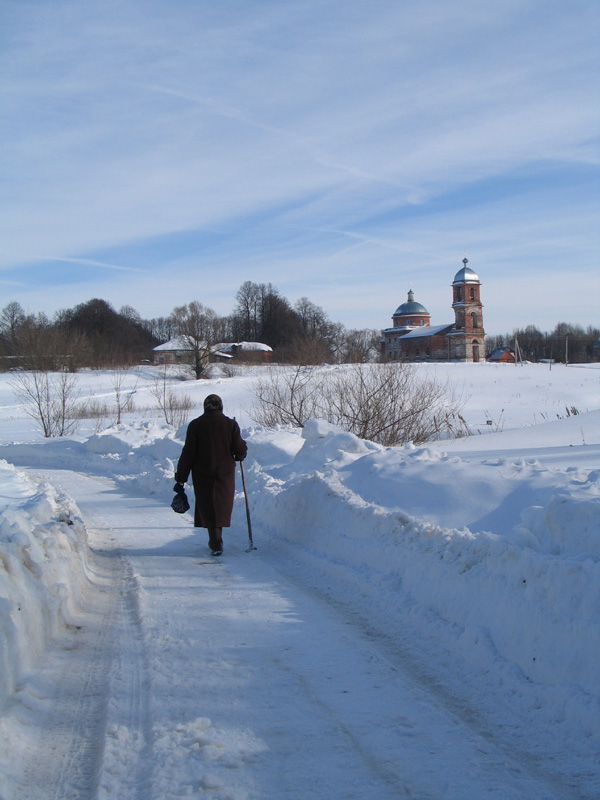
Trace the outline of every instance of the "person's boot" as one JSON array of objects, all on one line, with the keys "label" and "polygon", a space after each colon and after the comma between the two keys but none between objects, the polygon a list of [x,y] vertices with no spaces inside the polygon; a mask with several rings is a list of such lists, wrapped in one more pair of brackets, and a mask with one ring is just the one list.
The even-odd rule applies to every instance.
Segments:
[{"label": "person's boot", "polygon": [[219,556],[223,553],[222,536],[222,528],[218,527],[213,528],[208,528],[209,542],[209,547],[211,551],[214,556]]},{"label": "person's boot", "polygon": [[214,527],[210,527],[206,530],[208,530],[208,540],[209,548],[214,555],[215,550],[219,549],[218,544],[218,540],[216,534],[216,530]]},{"label": "person's boot", "polygon": [[216,545],[213,551],[213,556],[219,556],[223,553],[222,530],[221,526],[214,529],[215,543]]}]

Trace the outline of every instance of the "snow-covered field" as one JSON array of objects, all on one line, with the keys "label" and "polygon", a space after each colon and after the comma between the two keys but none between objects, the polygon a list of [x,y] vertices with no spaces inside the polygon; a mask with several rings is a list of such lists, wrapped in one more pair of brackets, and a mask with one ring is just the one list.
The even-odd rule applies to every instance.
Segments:
[{"label": "snow-covered field", "polygon": [[[200,382],[173,380],[173,390],[191,396],[199,414],[203,398],[214,390],[224,398],[226,413],[237,418],[250,448],[245,466],[256,551],[249,554],[244,499],[239,493],[222,560],[209,558],[205,532],[171,511],[172,475],[185,435],[161,422],[152,394],[153,367],[141,368],[126,376],[136,406],[118,426],[85,421],[75,437],[46,441],[15,400],[8,375],[0,375],[0,798],[138,798],[208,797],[223,800],[475,799],[546,800],[600,797],[600,366],[454,364],[417,367],[449,380],[466,401],[463,413],[474,436],[417,447],[384,448],[313,420],[302,431],[261,429],[251,421],[253,370]],[[79,374],[80,395],[112,404],[115,380],[108,371]]]}]

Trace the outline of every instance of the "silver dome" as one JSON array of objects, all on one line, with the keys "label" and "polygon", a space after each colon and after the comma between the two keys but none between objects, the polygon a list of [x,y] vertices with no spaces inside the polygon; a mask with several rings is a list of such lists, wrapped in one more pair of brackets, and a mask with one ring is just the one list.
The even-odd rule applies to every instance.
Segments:
[{"label": "silver dome", "polygon": [[479,277],[472,269],[467,266],[469,260],[465,257],[463,260],[464,265],[462,269],[457,272],[453,280],[453,284],[472,283],[480,283]]}]

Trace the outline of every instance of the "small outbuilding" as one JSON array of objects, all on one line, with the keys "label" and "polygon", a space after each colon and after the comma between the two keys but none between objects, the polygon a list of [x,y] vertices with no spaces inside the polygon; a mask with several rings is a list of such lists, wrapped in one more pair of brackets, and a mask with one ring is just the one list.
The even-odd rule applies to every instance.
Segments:
[{"label": "small outbuilding", "polygon": [[494,350],[487,359],[488,362],[499,363],[506,363],[515,364],[515,355],[513,351],[509,348],[499,348]]}]

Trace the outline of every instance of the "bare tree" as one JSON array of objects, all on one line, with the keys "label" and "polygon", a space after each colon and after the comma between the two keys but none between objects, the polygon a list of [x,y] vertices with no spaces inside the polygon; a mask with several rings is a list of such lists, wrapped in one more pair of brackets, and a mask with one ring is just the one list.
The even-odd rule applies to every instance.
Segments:
[{"label": "bare tree", "polygon": [[14,351],[16,360],[20,368],[43,372],[57,372],[66,369],[73,371],[77,368],[81,336],[77,333],[71,335],[62,328],[51,324],[43,313],[36,316],[28,316],[17,329],[15,338]]},{"label": "bare tree", "polygon": [[333,325],[322,307],[316,305],[306,297],[302,297],[294,304],[294,310],[299,317],[304,335],[310,338],[316,339],[320,339],[326,342],[332,337]]},{"label": "bare tree", "polygon": [[112,374],[112,383],[115,394],[116,425],[120,425],[123,412],[126,410],[131,410],[133,405],[133,396],[136,390],[137,381],[131,390],[125,390],[125,381],[130,372],[129,368],[117,367]]},{"label": "bare tree", "polygon": [[79,422],[79,415],[77,406],[78,394],[75,375],[65,372],[54,373],[40,370],[28,371],[23,370],[15,373],[11,383],[17,397],[21,400],[26,414],[39,423],[46,438],[66,436],[74,432]]},{"label": "bare tree", "polygon": [[158,406],[164,417],[167,424],[175,428],[181,427],[187,420],[188,413],[193,406],[193,402],[189,396],[175,393],[168,383],[168,377],[167,366],[163,365],[155,380],[151,391],[157,402]]},{"label": "bare tree", "polygon": [[15,302],[8,303],[0,314],[0,369],[3,370],[11,368],[17,363],[16,355],[16,342],[19,328],[25,319],[25,314],[19,303]]},{"label": "bare tree", "polygon": [[236,341],[257,341],[259,336],[261,297],[261,286],[250,281],[246,281],[240,287],[236,295],[237,304],[232,315],[232,326],[234,330]]},{"label": "bare tree", "polygon": [[345,327],[342,323],[338,322],[336,323],[332,323],[331,329],[330,344],[334,363],[343,363],[344,347],[345,347],[347,332]]},{"label": "bare tree", "polygon": [[337,333],[337,326],[331,322],[322,308],[313,303],[307,297],[302,297],[294,304],[294,311],[300,323],[301,329],[289,348],[289,358],[293,363],[306,364],[317,364],[330,363],[334,361],[335,340]]},{"label": "bare tree", "polygon": [[18,302],[10,302],[5,307],[0,314],[0,335],[7,338],[10,343],[14,343],[16,339],[16,333],[27,317],[21,306]]},{"label": "bare tree", "polygon": [[272,284],[255,284],[247,280],[240,288],[236,296],[237,304],[229,320],[230,330],[236,341],[258,341],[266,343],[274,349],[281,350],[286,355],[291,345],[302,333],[302,324],[299,317],[286,298],[282,296]]},{"label": "bare tree", "polygon": [[172,313],[175,328],[178,334],[186,337],[191,349],[195,377],[199,379],[206,375],[209,367],[210,346],[220,340],[223,335],[226,323],[210,308],[197,301],[192,301],[188,305],[175,308]]},{"label": "bare tree", "polygon": [[260,315],[261,325],[258,340],[267,344],[274,349],[286,351],[301,334],[301,324],[297,314],[293,310],[288,300],[284,297],[270,284],[261,284],[260,309]]},{"label": "bare tree", "polygon": [[320,339],[307,336],[296,337],[291,344],[281,352],[281,356],[286,363],[302,365],[318,365],[331,363],[332,359],[331,351],[327,342]]},{"label": "bare tree", "polygon": [[380,346],[381,332],[374,329],[352,329],[344,331],[344,335],[338,351],[338,361],[341,363],[366,363],[378,360],[380,355]]},{"label": "bare tree", "polygon": [[141,323],[142,321],[140,316],[136,309],[129,305],[125,305],[120,308],[118,314],[123,318],[131,322],[137,323]]},{"label": "bare tree", "polygon": [[167,342],[173,337],[175,325],[172,315],[165,317],[160,317],[145,321],[143,324],[147,331],[156,339],[161,342]]}]

